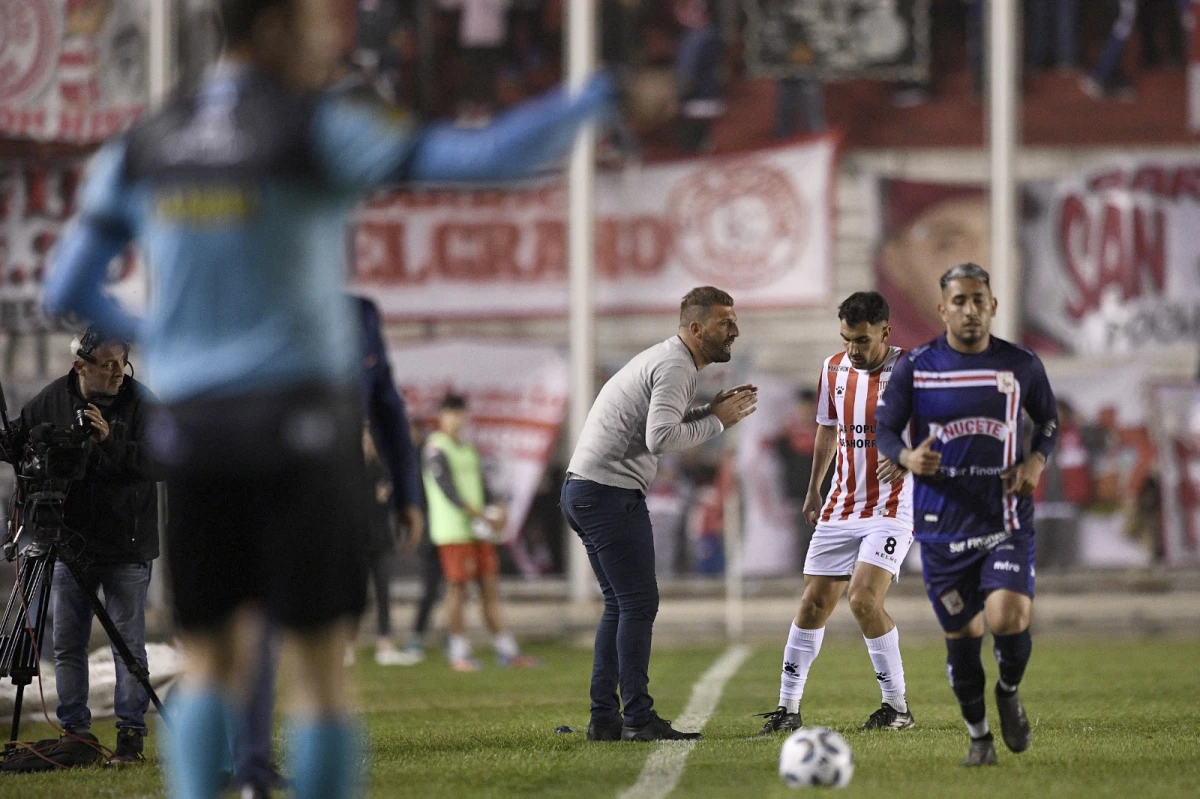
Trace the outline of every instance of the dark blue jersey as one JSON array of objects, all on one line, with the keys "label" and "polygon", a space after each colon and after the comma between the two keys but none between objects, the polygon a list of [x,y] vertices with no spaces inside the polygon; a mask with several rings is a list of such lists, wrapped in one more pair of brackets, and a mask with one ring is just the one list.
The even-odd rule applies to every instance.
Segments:
[{"label": "dark blue jersey", "polygon": [[944,335],[908,353],[898,362],[876,411],[878,448],[896,463],[905,446],[900,435],[911,426],[914,445],[934,436],[933,449],[941,453],[941,465],[936,476],[915,479],[913,501],[916,539],[929,542],[955,541],[999,532],[1032,533],[1033,505],[1031,496],[1006,496],[1001,473],[1025,459],[1022,408],[1035,423],[1031,450],[1047,457],[1057,440],[1057,404],[1040,360],[1032,352],[993,336],[985,352],[965,355],[951,348]]}]

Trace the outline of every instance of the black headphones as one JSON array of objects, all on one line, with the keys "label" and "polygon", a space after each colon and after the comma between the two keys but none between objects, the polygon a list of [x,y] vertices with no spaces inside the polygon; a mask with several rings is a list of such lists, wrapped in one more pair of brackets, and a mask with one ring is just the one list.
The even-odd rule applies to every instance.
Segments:
[{"label": "black headphones", "polygon": [[115,341],[121,344],[123,351],[123,356],[127,363],[130,350],[130,343],[124,340],[110,337],[106,338],[95,327],[89,327],[80,337],[74,354],[88,363],[95,365],[95,351],[102,344],[108,341]]}]

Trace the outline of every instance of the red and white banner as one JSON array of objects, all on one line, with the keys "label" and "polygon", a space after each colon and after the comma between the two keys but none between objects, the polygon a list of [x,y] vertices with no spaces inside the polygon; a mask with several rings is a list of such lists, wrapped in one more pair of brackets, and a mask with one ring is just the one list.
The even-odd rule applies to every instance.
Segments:
[{"label": "red and white banner", "polygon": [[891,343],[907,348],[919,346],[944,332],[945,326],[936,310],[940,298],[939,279],[946,270],[959,263],[973,262],[989,269],[989,237],[990,225],[986,195],[980,185],[927,183],[885,178],[870,178],[866,189],[876,195],[874,229],[876,289],[887,299],[891,310]]},{"label": "red and white banner", "polygon": [[[812,142],[728,157],[695,159],[599,175],[596,188],[597,310],[603,313],[658,312],[676,309],[682,295],[697,285],[712,284],[731,292],[739,308],[794,307],[827,301],[831,289],[833,189],[837,150],[835,138],[825,137]],[[543,181],[502,188],[393,190],[376,196],[357,212],[353,225],[351,255],[356,290],[372,295],[389,320],[555,316],[567,313],[566,198],[560,181]]]},{"label": "red and white banner", "polygon": [[75,143],[98,142],[128,127],[140,114],[148,102],[149,29],[148,0],[4,0],[0,6],[0,135]]},{"label": "red and white banner", "polygon": [[[51,162],[19,161],[0,162],[0,331],[25,331],[45,329],[48,323],[41,313],[39,298],[48,257],[64,226],[75,211],[76,194],[82,178],[84,161],[80,159],[66,159]],[[132,308],[141,308],[145,300],[145,279],[141,263],[131,247],[122,259],[115,260],[111,268],[109,290]]]},{"label": "red and white banner", "polygon": [[504,539],[511,547],[515,560],[524,573],[535,573],[536,556],[529,543],[518,538],[557,440],[568,409],[569,369],[565,354],[558,348],[540,344],[459,340],[446,340],[429,343],[410,343],[388,352],[394,378],[404,395],[412,418],[420,422],[428,432],[436,423],[439,402],[451,391],[466,396],[470,423],[467,435],[477,447],[484,462],[490,486],[509,503],[509,517]]},{"label": "red and white banner", "polygon": [[1200,280],[1195,269],[1200,257],[1200,159],[1165,155],[1117,161],[1057,180],[1025,184],[1023,309],[1026,329],[1041,351],[1054,347],[1066,352],[1103,354],[1148,351],[1170,345],[1200,342]]}]

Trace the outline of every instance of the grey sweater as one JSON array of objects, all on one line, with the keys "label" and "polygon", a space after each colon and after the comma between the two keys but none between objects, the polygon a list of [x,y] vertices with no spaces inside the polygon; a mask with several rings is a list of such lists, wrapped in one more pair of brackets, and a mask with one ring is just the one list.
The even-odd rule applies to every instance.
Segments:
[{"label": "grey sweater", "polygon": [[646,491],[656,473],[659,456],[698,445],[720,434],[725,428],[707,404],[688,410],[696,391],[698,371],[689,350],[677,335],[636,355],[604,385],[589,413],[568,468],[569,473],[604,485]]}]

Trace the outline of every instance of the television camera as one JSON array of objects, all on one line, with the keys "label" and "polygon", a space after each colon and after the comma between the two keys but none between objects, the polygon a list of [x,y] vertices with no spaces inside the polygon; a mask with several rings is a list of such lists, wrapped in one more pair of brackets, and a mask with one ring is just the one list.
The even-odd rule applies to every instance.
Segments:
[{"label": "television camera", "polygon": [[2,549],[5,560],[12,561],[21,547],[28,546],[41,550],[56,544],[69,551],[70,533],[63,520],[63,507],[72,482],[83,478],[87,464],[90,431],[81,412],[77,424],[64,429],[45,422],[31,427],[9,423],[2,396],[0,392],[0,421],[4,426],[0,433],[0,460],[13,464],[17,483],[13,501],[14,510],[8,522]]}]

